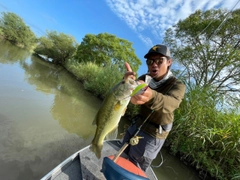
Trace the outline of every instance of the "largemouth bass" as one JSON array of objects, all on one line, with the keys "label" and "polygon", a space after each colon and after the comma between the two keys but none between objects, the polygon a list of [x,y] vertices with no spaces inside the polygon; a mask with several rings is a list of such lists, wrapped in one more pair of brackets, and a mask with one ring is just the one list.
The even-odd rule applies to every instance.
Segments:
[{"label": "largemouth bass", "polygon": [[104,139],[108,134],[116,129],[121,118],[124,114],[131,97],[132,92],[137,86],[138,85],[136,81],[130,78],[126,79],[125,79],[113,87],[107,95],[103,102],[103,103],[98,111],[94,120],[92,123],[97,125],[97,127],[94,138],[92,141],[90,148],[95,154],[97,158],[100,158]]}]

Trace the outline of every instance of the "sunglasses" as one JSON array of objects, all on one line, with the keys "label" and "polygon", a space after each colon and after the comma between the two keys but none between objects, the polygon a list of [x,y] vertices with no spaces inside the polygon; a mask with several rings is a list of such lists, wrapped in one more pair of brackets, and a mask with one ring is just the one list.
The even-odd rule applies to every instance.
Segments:
[{"label": "sunglasses", "polygon": [[165,61],[163,60],[167,58],[163,57],[159,57],[161,58],[153,59],[147,59],[146,62],[147,65],[153,65],[151,64],[156,63],[158,65],[162,64],[162,62]]}]

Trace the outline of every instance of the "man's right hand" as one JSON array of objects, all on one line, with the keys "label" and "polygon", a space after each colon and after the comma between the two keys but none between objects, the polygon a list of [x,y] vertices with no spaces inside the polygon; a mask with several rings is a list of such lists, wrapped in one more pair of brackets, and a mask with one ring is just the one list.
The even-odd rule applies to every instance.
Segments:
[{"label": "man's right hand", "polygon": [[133,72],[130,66],[127,62],[125,62],[125,66],[127,71],[124,76],[124,79],[127,79],[129,77],[135,80],[137,78],[135,77],[136,73],[134,72]]},{"label": "man's right hand", "polygon": [[[149,88],[147,88],[145,92],[142,94],[141,94],[131,97],[131,101],[132,103],[137,105],[146,103],[147,102],[152,98],[152,90]],[[129,64],[126,61],[125,66],[127,70],[127,71],[124,76],[125,80],[126,79],[129,77],[135,80],[137,78],[135,77],[136,73],[134,72],[132,72],[132,70]],[[143,81],[137,81],[140,83],[146,83]]]}]

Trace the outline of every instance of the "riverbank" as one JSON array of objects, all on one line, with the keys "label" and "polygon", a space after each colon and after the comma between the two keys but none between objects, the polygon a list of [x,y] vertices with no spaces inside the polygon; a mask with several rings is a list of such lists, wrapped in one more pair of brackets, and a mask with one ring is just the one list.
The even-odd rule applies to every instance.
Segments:
[{"label": "riverbank", "polygon": [[[233,113],[228,113],[223,116],[221,112],[217,112],[214,108],[210,109],[202,102],[202,106],[198,105],[203,99],[198,99],[192,95],[203,93],[199,91],[196,92],[190,92],[185,96],[189,101],[184,100],[182,104],[175,114],[175,120],[174,125],[165,145],[169,150],[171,154],[178,157],[185,164],[190,167],[194,167],[199,174],[199,177],[203,179],[232,179],[240,177],[237,169],[239,166],[238,162],[239,152],[237,148],[239,144],[234,145],[230,142],[238,143],[239,134],[236,133],[240,130],[236,124],[230,127],[237,130],[228,135],[228,139],[224,138],[225,134],[223,131],[224,129],[228,131],[229,127],[227,122],[230,116],[237,116]],[[81,63],[72,63],[68,62],[64,68],[83,84],[85,89],[89,91],[102,100],[104,99],[109,89],[121,79],[123,75],[116,69],[108,67],[101,68],[93,63],[79,64]],[[129,105],[125,116],[131,119],[137,112],[137,107],[130,104]],[[201,117],[208,114],[206,113],[215,114],[213,118],[209,116],[213,120],[203,121]],[[223,147],[222,143],[223,143],[230,148],[226,151]],[[229,154],[228,159],[222,157],[222,154]],[[190,112],[193,107],[196,109],[192,115]],[[189,97],[195,98],[192,101]],[[208,136],[212,134],[215,136]],[[230,171],[228,167],[232,168]],[[225,122],[224,126],[221,125]],[[197,104],[192,104],[196,102]]]},{"label": "riverbank", "polygon": [[[208,90],[204,91],[201,89],[196,89],[186,93],[185,98],[180,107],[175,113],[175,119],[173,128],[168,138],[167,138],[170,151],[174,155],[179,157],[184,162],[192,167],[194,166],[199,173],[199,177],[206,179],[235,179],[240,178],[240,175],[238,169],[240,169],[240,141],[240,122],[236,119],[240,119],[240,115],[233,111],[220,111],[216,109],[214,99],[209,98]],[[111,87],[118,82],[122,78],[123,74],[117,73],[118,71],[111,68],[100,68],[92,63],[85,64],[67,64],[67,70],[74,74],[77,78],[82,80],[84,87],[92,92],[97,96],[104,98]],[[137,114],[137,106],[131,106],[130,102],[126,115],[130,118]]]},{"label": "riverbank", "polygon": [[[196,89],[186,93],[185,97],[179,109],[175,113],[175,118],[174,125],[165,145],[168,148],[170,153],[178,158],[190,167],[194,167],[199,173],[199,177],[203,179],[222,179],[220,180],[236,179],[240,177],[239,171],[240,167],[239,142],[240,128],[239,115],[235,112],[219,111],[214,108],[214,99],[209,98],[208,92]],[[69,61],[63,67],[76,79],[83,84],[84,88],[100,99],[103,100],[110,88],[121,80],[123,75],[118,70],[113,67],[100,67],[93,63],[74,63]],[[137,108],[135,105],[131,110],[131,105],[130,103],[125,116],[130,118],[129,119],[137,113]],[[41,59],[45,61],[42,57]]]}]

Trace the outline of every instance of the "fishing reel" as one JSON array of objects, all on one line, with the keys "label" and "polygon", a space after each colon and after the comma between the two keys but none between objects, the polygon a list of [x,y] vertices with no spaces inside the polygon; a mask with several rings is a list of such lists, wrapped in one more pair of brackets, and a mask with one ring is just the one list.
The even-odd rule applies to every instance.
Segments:
[{"label": "fishing reel", "polygon": [[131,138],[129,142],[131,145],[137,145],[139,143],[139,139],[141,139],[145,137],[135,136]]}]

